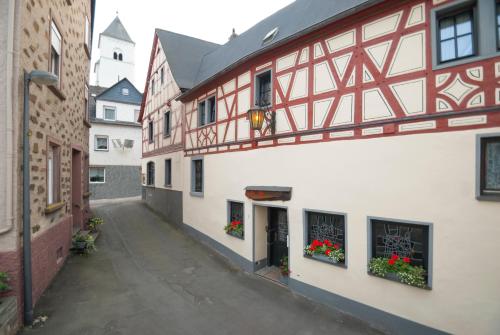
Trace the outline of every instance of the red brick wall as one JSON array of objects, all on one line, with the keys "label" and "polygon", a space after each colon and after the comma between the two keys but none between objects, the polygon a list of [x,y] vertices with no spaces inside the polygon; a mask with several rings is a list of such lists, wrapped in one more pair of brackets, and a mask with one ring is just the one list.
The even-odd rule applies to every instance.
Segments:
[{"label": "red brick wall", "polygon": [[[71,247],[72,227],[72,216],[67,216],[61,221],[32,239],[32,289],[33,303],[36,304],[43,293],[47,288],[63,265],[68,255]],[[0,253],[0,257],[1,271],[7,272],[11,279],[9,284],[12,288],[11,291],[3,293],[0,297],[5,296],[17,296],[19,319],[22,323],[23,315],[23,279],[22,248],[16,251]],[[59,251],[61,252],[58,256]]]}]

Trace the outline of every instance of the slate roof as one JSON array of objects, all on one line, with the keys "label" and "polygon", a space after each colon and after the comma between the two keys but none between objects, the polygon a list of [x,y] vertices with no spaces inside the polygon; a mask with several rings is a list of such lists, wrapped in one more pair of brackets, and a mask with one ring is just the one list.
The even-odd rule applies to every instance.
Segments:
[{"label": "slate roof", "polygon": [[[102,100],[116,102],[120,103],[140,105],[142,101],[142,95],[128,79],[124,78],[112,86],[110,88],[106,89],[96,96],[96,100]],[[129,91],[129,95],[122,95],[122,89],[126,87]]]},{"label": "slate roof", "polygon": [[101,36],[102,35],[112,37],[121,40],[133,43],[135,43],[131,38],[125,28],[118,16],[115,17],[115,18],[107,28],[99,35]]},{"label": "slate roof", "polygon": [[[376,2],[382,2],[379,0],[297,0],[261,21],[251,28],[212,52],[205,55],[202,60],[193,87],[201,84],[223,71],[248,58],[277,46],[279,44],[307,33],[331,22],[335,19],[347,16]],[[266,45],[262,45],[263,39],[266,34],[276,27],[280,30],[272,42]]]},{"label": "slate roof", "polygon": [[159,29],[156,29],[156,33],[167,58],[171,71],[176,82],[181,89],[190,89],[195,85],[195,81],[200,64],[200,60],[208,53],[220,47],[220,45],[210,42],[180,34]]}]

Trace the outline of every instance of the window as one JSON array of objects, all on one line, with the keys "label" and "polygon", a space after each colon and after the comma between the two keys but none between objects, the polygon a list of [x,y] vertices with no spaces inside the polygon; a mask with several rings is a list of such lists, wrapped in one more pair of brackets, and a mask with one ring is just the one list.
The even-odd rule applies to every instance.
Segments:
[{"label": "window", "polygon": [[104,110],[104,119],[106,120],[115,121],[116,119],[116,109],[113,107],[106,107],[105,105]]},{"label": "window", "polygon": [[276,27],[270,31],[264,36],[262,44],[264,45],[265,44],[269,43],[275,38],[279,31],[279,29],[280,28]]},{"label": "window", "polygon": [[[371,260],[377,258],[382,260],[384,264],[389,262],[390,259],[396,256],[400,259],[407,259],[410,265],[414,267],[422,267],[425,271],[423,275],[423,280],[426,286],[430,286],[430,279],[431,259],[429,254],[431,238],[431,225],[411,222],[391,220],[375,218],[369,218],[369,234],[370,242],[369,254]],[[399,278],[395,279],[404,282],[400,276]]]},{"label": "window", "polygon": [[149,121],[148,126],[148,139],[149,143],[153,143],[154,141],[154,126],[153,121]]},{"label": "window", "polygon": [[105,168],[103,167],[90,167],[89,174],[89,182],[92,183],[105,183]]},{"label": "window", "polygon": [[163,86],[164,83],[164,68],[162,67],[160,71],[160,81]]},{"label": "window", "polygon": [[62,38],[60,33],[57,27],[53,21],[51,21],[51,44],[50,67],[50,72],[55,75],[59,77],[59,84],[60,82],[61,65],[62,47]]},{"label": "window", "polygon": [[237,238],[244,239],[244,204],[240,202],[228,201],[228,223],[225,228],[227,234]]},{"label": "window", "polygon": [[269,106],[272,104],[271,95],[272,90],[271,79],[271,70],[259,74],[256,76],[255,99],[255,104],[258,106]]},{"label": "window", "polygon": [[343,214],[309,211],[305,211],[306,229],[305,244],[309,246],[316,240],[325,243],[325,240],[328,240],[328,243],[337,250],[339,250],[338,255],[334,262],[332,262],[325,257],[315,257],[317,253],[311,253],[311,257],[327,261],[332,264],[345,263],[346,243],[346,229],[345,224],[346,218],[344,214]]},{"label": "window", "polygon": [[477,195],[478,199],[489,200],[487,199],[496,200],[500,200],[500,134],[495,134],[491,135],[487,134],[478,136],[478,165],[479,169],[478,174],[478,186]]},{"label": "window", "polygon": [[61,165],[60,146],[54,143],[49,143],[47,153],[47,205],[55,204],[61,201],[60,190],[60,169]]},{"label": "window", "polygon": [[154,186],[155,182],[155,167],[154,162],[148,162],[147,165],[147,185],[152,186]]},{"label": "window", "polygon": [[439,25],[440,61],[445,62],[475,55],[473,23],[473,11],[470,9],[456,14],[439,19]]},{"label": "window", "polygon": [[164,137],[166,137],[170,136],[171,132],[171,113],[170,111],[166,111],[164,114]]},{"label": "window", "polygon": [[165,159],[165,186],[171,186],[172,184],[172,178],[171,163],[171,159],[167,159],[166,161]]},{"label": "window", "polygon": [[108,136],[95,135],[95,150],[98,151],[108,151]]},{"label": "window", "polygon": [[151,81],[151,91],[154,96],[155,93],[155,81],[153,78]]},{"label": "window", "polygon": [[118,54],[119,53],[115,52],[113,54],[113,59],[116,60],[118,59]]},{"label": "window", "polygon": [[122,88],[121,93],[122,91],[122,95],[127,96],[129,95],[129,89],[127,88]]},{"label": "window", "polygon": [[123,61],[123,57],[122,53],[119,53],[118,55],[118,59],[119,61]]},{"label": "window", "polygon": [[91,43],[90,26],[89,19],[86,15],[85,20],[85,24],[84,39],[85,47],[86,45],[87,49],[90,49]]},{"label": "window", "polygon": [[140,110],[134,110],[134,122],[138,122],[139,117],[140,113]]},{"label": "window", "polygon": [[203,126],[216,121],[216,100],[215,96],[212,96],[200,102],[198,106],[198,120],[199,126]]},{"label": "window", "polygon": [[197,159],[193,159],[192,161],[191,172],[192,170],[191,176],[192,174],[191,193],[194,195],[201,195],[203,192],[203,159],[199,158]]}]

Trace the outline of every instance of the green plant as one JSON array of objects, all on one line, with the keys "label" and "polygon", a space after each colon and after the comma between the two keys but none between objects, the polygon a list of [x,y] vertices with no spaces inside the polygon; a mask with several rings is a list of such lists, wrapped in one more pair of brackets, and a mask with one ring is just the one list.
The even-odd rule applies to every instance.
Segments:
[{"label": "green plant", "polygon": [[234,220],[225,226],[224,229],[226,232],[226,233],[234,235],[241,237],[243,237],[244,233],[244,226],[242,222]]},{"label": "green plant", "polygon": [[323,242],[318,240],[313,240],[311,244],[307,245],[304,250],[305,254],[309,256],[318,255],[322,255],[327,257],[336,262],[344,262],[345,256],[343,249],[337,244],[332,244],[327,238]]},{"label": "green plant", "polygon": [[99,217],[93,217],[89,220],[88,225],[89,229],[93,232],[95,232],[99,229],[97,228],[104,223],[103,219]]},{"label": "green plant", "polygon": [[280,271],[282,275],[287,276],[289,275],[291,271],[290,271],[289,267],[288,256],[285,256],[281,258],[280,263]]},{"label": "green plant", "polygon": [[72,241],[74,249],[83,251],[84,253],[88,254],[92,252],[97,250],[95,246],[95,241],[93,237],[89,234],[85,234],[77,233],[78,234],[74,235]]},{"label": "green plant", "polygon": [[4,272],[0,272],[0,292],[5,292],[11,290],[11,288],[8,284],[8,283],[10,279],[7,273]]},{"label": "green plant", "polygon": [[369,268],[370,272],[377,276],[384,277],[389,273],[395,274],[399,280],[403,283],[413,286],[424,288],[427,286],[425,275],[426,275],[425,269],[421,266],[415,266],[411,265],[411,260],[407,257],[401,258],[395,254],[388,258],[378,257],[371,260],[369,264]]}]

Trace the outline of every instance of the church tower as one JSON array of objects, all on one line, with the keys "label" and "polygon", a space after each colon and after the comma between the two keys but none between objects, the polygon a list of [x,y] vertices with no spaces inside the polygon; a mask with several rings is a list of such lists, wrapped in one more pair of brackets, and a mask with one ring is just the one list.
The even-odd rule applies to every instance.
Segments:
[{"label": "church tower", "polygon": [[96,74],[96,86],[109,87],[126,77],[129,81],[134,82],[135,50],[135,43],[131,38],[117,15],[110,25],[109,25],[100,35],[98,47],[100,51],[100,55],[99,59],[95,64],[94,71]]}]

